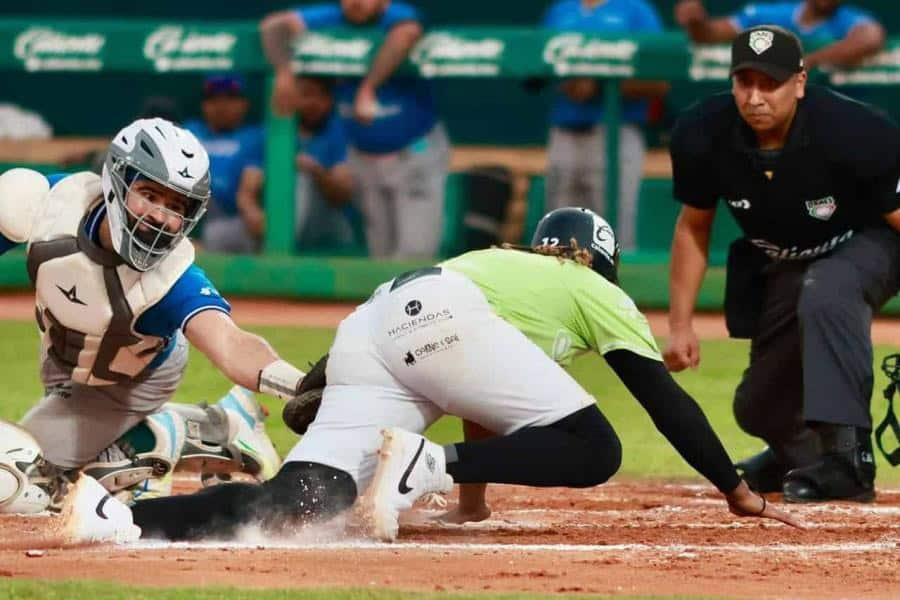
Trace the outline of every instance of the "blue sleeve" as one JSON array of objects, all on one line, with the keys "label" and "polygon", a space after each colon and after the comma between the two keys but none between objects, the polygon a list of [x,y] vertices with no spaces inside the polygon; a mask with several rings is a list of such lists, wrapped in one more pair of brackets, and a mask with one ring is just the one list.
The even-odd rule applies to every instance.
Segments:
[{"label": "blue sleeve", "polygon": [[54,187],[58,182],[65,178],[69,176],[69,173],[54,173],[45,176],[47,180],[50,187]]},{"label": "blue sleeve", "polygon": [[659,32],[663,31],[662,22],[656,9],[648,3],[638,1],[633,6],[633,11],[631,16],[630,29],[636,32]]},{"label": "blue sleeve", "polygon": [[403,3],[391,2],[381,19],[380,24],[386,31],[399,23],[403,22],[412,21],[423,24],[423,19],[421,13],[414,7]]},{"label": "blue sleeve", "polygon": [[832,33],[836,38],[841,39],[845,38],[853,28],[861,24],[877,22],[872,15],[856,7],[842,6],[838,10],[831,22]]},{"label": "blue sleeve", "polygon": [[295,9],[296,14],[302,19],[306,27],[311,30],[325,28],[334,27],[345,24],[339,4],[336,2],[332,4],[322,4],[300,7]]},{"label": "blue sleeve", "polygon": [[557,3],[548,8],[543,17],[541,23],[541,27],[552,28],[557,26],[560,12],[565,2],[557,2]]},{"label": "blue sleeve", "polygon": [[346,162],[348,159],[348,142],[345,129],[342,121],[339,117],[335,116],[329,145],[328,168],[334,167],[336,165]]},{"label": "blue sleeve", "polygon": [[754,26],[767,24],[778,25],[793,30],[791,19],[795,5],[775,3],[761,3],[759,4],[748,4],[744,6],[742,10],[732,16],[732,19],[740,31]]},{"label": "blue sleeve", "polygon": [[183,127],[198,137],[202,137],[202,123],[197,119],[191,119],[183,123]]},{"label": "blue sleeve", "polygon": [[248,126],[245,144],[241,147],[244,154],[242,158],[242,168],[249,166],[262,168],[264,160],[264,133],[261,127],[257,126]]},{"label": "blue sleeve", "polygon": [[135,325],[137,331],[145,335],[152,335],[165,338],[171,337],[179,329],[183,329],[191,318],[200,312],[210,309],[230,313],[231,307],[215,288],[202,269],[192,264],[161,300],[142,314]]},{"label": "blue sleeve", "polygon": [[341,138],[334,146],[333,156],[331,157],[332,167],[344,163],[348,161],[347,143],[345,138]]}]

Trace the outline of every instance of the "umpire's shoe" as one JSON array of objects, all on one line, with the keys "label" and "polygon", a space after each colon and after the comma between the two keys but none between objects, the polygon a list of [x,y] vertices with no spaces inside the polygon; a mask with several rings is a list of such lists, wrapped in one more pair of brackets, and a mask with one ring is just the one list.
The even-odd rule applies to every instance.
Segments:
[{"label": "umpire's shoe", "polygon": [[758,493],[782,492],[783,478],[788,470],[778,459],[771,447],[766,447],[763,451],[742,461],[735,463],[735,467],[751,489]]},{"label": "umpire's shoe", "polygon": [[819,461],[809,466],[791,470],[785,475],[783,489],[785,501],[799,503],[821,502],[835,500],[842,500],[860,502],[872,502],[875,498],[874,482],[876,470],[869,431],[851,426],[825,425],[820,428],[824,454]]}]

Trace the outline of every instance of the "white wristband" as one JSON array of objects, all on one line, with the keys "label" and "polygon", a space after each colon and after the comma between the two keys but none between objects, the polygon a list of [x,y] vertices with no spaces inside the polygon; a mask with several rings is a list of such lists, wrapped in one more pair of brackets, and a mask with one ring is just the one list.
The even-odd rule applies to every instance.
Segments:
[{"label": "white wristband", "polygon": [[263,368],[259,373],[258,384],[259,391],[285,400],[289,400],[295,397],[301,381],[306,374],[284,360],[278,360]]}]

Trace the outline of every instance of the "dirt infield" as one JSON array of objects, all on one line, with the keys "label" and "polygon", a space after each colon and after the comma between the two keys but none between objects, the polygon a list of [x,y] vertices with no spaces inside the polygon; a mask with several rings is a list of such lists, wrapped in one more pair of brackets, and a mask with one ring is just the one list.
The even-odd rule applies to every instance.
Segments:
[{"label": "dirt infield", "polygon": [[[0,517],[0,577],[69,579],[86,578],[155,586],[216,585],[277,588],[334,586],[387,587],[405,590],[679,595],[748,598],[900,598],[900,490],[881,490],[876,504],[790,507],[811,525],[803,532],[774,523],[732,518],[710,486],[647,481],[618,481],[590,490],[540,490],[511,486],[492,486],[488,498],[495,512],[487,522],[465,526],[442,526],[429,520],[437,511],[421,508],[408,515],[401,530],[401,543],[384,545],[353,537],[334,527],[300,532],[289,539],[273,540],[248,532],[240,544],[166,545],[150,542],[126,546],[99,546],[26,553],[28,546],[43,547],[57,520],[52,517]],[[234,304],[234,316],[240,323],[333,326],[353,307],[238,300]],[[0,296],[0,318],[32,319],[30,296]],[[724,337],[724,328],[718,316],[698,318],[698,333],[704,337]],[[900,322],[880,322],[874,329],[877,341],[898,343]],[[650,316],[655,333],[666,335],[663,315]]]},{"label": "dirt infield", "polygon": [[[441,526],[428,521],[436,512],[425,509],[414,511],[401,529],[401,543],[382,545],[324,530],[304,532],[291,540],[272,541],[249,535],[242,544],[168,545],[148,542],[132,546],[48,550],[40,557],[28,557],[20,543],[17,550],[0,550],[0,576],[38,578],[89,578],[152,586],[217,585],[270,588],[336,586],[379,587],[432,591],[463,591],[680,595],[746,598],[897,598],[900,594],[897,566],[900,556],[900,491],[881,492],[877,504],[795,508],[811,525],[803,532],[780,525],[730,517],[709,487],[648,482],[619,482],[588,490],[542,490],[495,486],[488,494],[495,513],[487,522],[466,526]],[[0,518],[0,540],[40,539],[54,518]]]}]

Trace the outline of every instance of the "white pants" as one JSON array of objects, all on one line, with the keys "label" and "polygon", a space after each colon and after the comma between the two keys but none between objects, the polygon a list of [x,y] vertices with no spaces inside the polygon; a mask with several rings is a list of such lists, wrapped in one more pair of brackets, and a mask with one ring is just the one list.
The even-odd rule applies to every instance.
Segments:
[{"label": "white pants", "polygon": [[358,199],[365,222],[366,235],[369,255],[373,257],[402,259],[417,258],[431,258],[437,255],[440,248],[444,219],[444,195],[449,163],[450,144],[443,125],[439,122],[430,132],[401,151],[380,155],[361,152],[351,147],[349,153],[349,160],[358,184]]},{"label": "white pants", "polygon": [[397,426],[420,434],[444,413],[471,420],[498,434],[507,434],[525,427],[549,425],[595,402],[593,398],[565,371],[519,331],[494,313],[479,288],[461,274],[443,268],[408,280],[391,291],[392,281],[378,288],[371,299],[342,322],[330,351],[323,402],[313,424],[285,461],[312,461],[343,470],[351,475],[362,492],[374,473],[382,428]]}]

